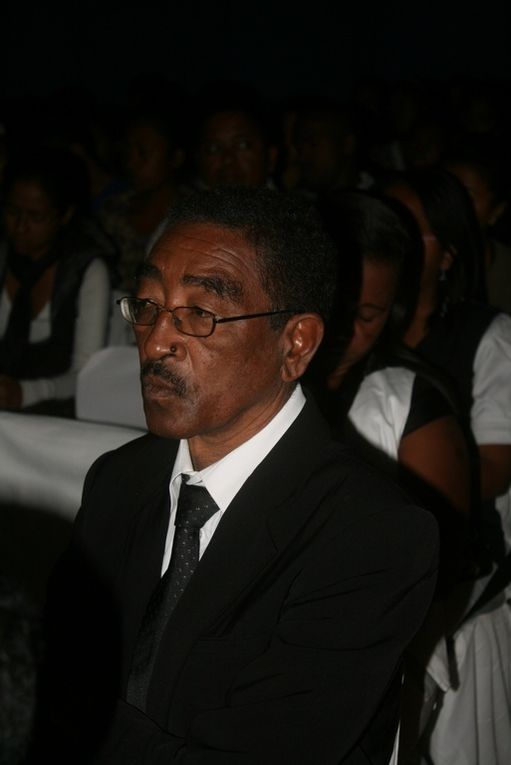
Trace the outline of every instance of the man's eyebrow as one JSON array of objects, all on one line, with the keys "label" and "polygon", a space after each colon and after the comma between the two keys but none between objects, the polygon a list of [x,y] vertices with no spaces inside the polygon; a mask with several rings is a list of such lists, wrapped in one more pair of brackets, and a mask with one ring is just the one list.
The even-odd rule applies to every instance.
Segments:
[{"label": "man's eyebrow", "polygon": [[230,279],[224,276],[216,275],[201,275],[185,274],[182,279],[182,283],[186,285],[190,285],[202,287],[205,291],[210,292],[222,298],[226,297],[235,303],[240,303],[244,293],[243,286],[240,282]]}]

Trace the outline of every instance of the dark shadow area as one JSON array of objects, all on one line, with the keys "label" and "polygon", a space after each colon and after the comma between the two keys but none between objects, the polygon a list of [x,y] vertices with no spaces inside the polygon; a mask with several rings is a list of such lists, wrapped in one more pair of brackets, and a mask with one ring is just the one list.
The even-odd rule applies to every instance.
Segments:
[{"label": "dark shadow area", "polygon": [[19,587],[33,603],[35,608],[41,609],[44,602],[47,580],[54,563],[69,541],[72,523],[61,517],[38,509],[0,504],[0,558],[4,574],[17,583]]}]

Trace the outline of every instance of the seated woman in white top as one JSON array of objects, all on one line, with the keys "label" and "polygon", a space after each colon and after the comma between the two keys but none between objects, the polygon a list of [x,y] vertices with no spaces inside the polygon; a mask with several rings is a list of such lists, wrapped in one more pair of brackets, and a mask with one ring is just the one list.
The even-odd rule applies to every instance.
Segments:
[{"label": "seated woman in white top", "polygon": [[110,310],[110,276],[104,260],[106,241],[78,215],[77,209],[82,199],[81,175],[78,160],[64,152],[46,148],[28,152],[19,157],[13,157],[5,170],[3,199],[4,239],[0,244],[0,409],[28,409],[50,413],[71,414],[77,373],[90,356],[105,344]]},{"label": "seated woman in white top", "polygon": [[485,280],[482,243],[471,199],[459,180],[445,170],[419,171],[404,176],[387,187],[386,193],[405,205],[415,217],[423,236],[425,256],[416,311],[404,335],[405,343],[450,376],[460,396],[463,415],[469,424],[479,447],[481,495],[483,500],[493,500],[509,491],[511,481],[511,318],[485,303]]},{"label": "seated woman in white top", "polygon": [[[331,197],[321,205],[324,221],[338,247],[341,264],[337,317],[330,325],[314,371],[314,389],[318,399],[333,426],[344,429],[346,414],[362,436],[427,484],[433,486],[462,517],[468,515],[470,503],[467,448],[464,436],[457,421],[451,390],[444,380],[412,354],[396,344],[395,339],[413,314],[420,273],[421,258],[420,243],[414,224],[391,204],[369,193],[343,192]],[[369,389],[374,397],[373,407],[367,410]],[[363,396],[365,403],[363,411],[358,403]],[[355,413],[366,411],[366,417]]]}]

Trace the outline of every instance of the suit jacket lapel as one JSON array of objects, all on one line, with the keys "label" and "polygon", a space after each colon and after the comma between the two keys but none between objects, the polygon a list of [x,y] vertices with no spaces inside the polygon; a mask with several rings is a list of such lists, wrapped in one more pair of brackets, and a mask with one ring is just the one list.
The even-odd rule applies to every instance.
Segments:
[{"label": "suit jacket lapel", "polygon": [[[123,519],[126,526],[126,535],[117,577],[119,594],[122,601],[120,611],[123,620],[122,627],[123,637],[122,676],[126,679],[130,664],[134,645],[147,603],[161,576],[161,568],[169,517],[169,483],[177,449],[177,442],[161,439],[150,440],[151,446],[144,455],[143,459],[137,466],[138,481],[136,487],[123,493]],[[144,481],[139,481],[142,474]]]}]

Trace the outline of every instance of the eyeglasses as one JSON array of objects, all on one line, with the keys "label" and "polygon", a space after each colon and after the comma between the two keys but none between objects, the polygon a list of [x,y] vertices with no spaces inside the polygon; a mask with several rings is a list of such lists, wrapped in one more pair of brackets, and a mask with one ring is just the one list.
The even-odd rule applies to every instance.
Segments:
[{"label": "eyeglasses", "polygon": [[155,324],[159,315],[163,311],[170,313],[176,328],[182,334],[197,337],[207,337],[213,334],[217,324],[275,315],[302,313],[300,309],[286,309],[227,317],[219,317],[211,312],[196,306],[180,306],[170,309],[160,305],[152,300],[133,297],[123,297],[116,301],[120,307],[123,318],[133,325],[150,326]]}]

